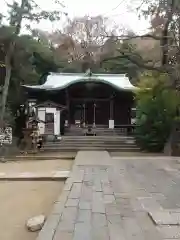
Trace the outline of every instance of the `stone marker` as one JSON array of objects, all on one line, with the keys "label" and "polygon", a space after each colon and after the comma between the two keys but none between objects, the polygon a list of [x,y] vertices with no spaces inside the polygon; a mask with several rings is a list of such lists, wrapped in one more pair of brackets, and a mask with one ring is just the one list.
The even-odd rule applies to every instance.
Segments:
[{"label": "stone marker", "polygon": [[41,230],[44,224],[45,220],[45,216],[43,215],[38,215],[40,216],[36,216],[29,219],[28,220],[26,224],[27,229],[32,232],[38,231]]}]

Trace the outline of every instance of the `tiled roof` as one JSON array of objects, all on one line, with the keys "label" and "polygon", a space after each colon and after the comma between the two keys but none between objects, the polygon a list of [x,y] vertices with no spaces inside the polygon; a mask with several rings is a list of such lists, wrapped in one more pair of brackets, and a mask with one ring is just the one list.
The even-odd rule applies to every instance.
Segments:
[{"label": "tiled roof", "polygon": [[47,77],[45,84],[32,86],[26,85],[22,86],[28,89],[47,90],[60,90],[72,85],[76,83],[87,83],[91,82],[98,83],[104,83],[110,85],[115,88],[121,90],[127,90],[132,91],[136,89],[136,87],[131,84],[128,77],[124,74],[90,74],[92,75],[81,73],[77,74],[71,73],[50,73]]}]

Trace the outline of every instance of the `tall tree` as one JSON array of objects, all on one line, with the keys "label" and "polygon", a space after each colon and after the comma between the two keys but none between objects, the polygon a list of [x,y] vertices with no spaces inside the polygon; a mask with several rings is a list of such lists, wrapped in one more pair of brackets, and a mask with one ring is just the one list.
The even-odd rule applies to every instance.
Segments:
[{"label": "tall tree", "polygon": [[[22,90],[21,85],[24,84],[38,84],[40,78],[41,80],[41,75],[46,73],[50,71],[58,71],[59,68],[62,68],[61,58],[60,57],[55,59],[53,54],[54,54],[52,47],[42,41],[33,37],[30,35],[24,35],[20,34],[20,35],[16,37],[16,43],[13,56],[12,57],[12,66],[11,77],[8,94],[6,109],[11,111],[14,114],[19,106],[19,105],[24,104],[25,99],[24,99]],[[3,47],[6,42],[6,39],[11,36],[11,32],[8,27],[2,27],[0,30],[0,42]],[[3,58],[2,59],[3,63],[1,68],[0,66],[0,86],[4,85],[5,72],[4,57],[4,50],[2,53]],[[7,115],[7,111],[6,112],[5,116]],[[8,120],[10,119],[4,118]]]},{"label": "tall tree", "polygon": [[88,16],[80,17],[69,20],[67,25],[61,31],[53,33],[50,37],[51,41],[56,45],[58,50],[60,54],[67,56],[70,63],[74,61],[74,62],[79,61],[82,67],[81,71],[87,70],[88,67],[92,67],[93,63],[99,61],[99,57],[102,51],[102,49],[106,39],[106,36],[111,36],[117,34],[118,30],[118,27],[111,24],[109,24],[110,20],[101,16],[96,16],[92,17]]},{"label": "tall tree", "polygon": [[37,4],[32,0],[21,0],[21,3],[14,1],[12,5],[8,4],[9,10],[9,24],[12,30],[12,34],[11,35],[7,40],[4,45],[5,59],[5,80],[2,93],[1,108],[0,121],[2,122],[3,121],[5,112],[8,93],[9,86],[12,72],[13,65],[13,61],[12,60],[15,52],[16,44],[16,40],[20,33],[22,25],[24,19],[32,21],[39,21],[42,19],[48,19],[51,21],[55,20],[60,18],[60,12],[58,11],[46,12],[48,11],[37,11]]},{"label": "tall tree", "polygon": [[[171,77],[171,82],[174,87],[179,88],[180,82],[180,30],[180,2],[177,0],[156,0],[153,1],[147,0],[142,1],[140,9],[142,15],[148,17],[151,21],[151,29],[148,33],[143,35],[125,36],[119,36],[119,38],[127,41],[137,39],[140,41],[157,41],[156,49],[159,54],[155,62],[153,57],[150,56],[145,59],[142,55],[142,53],[129,49],[125,51],[120,50],[119,58],[125,58],[127,59],[141,68],[158,71],[164,73],[168,73]],[[148,8],[145,12],[142,7],[144,2]]]}]

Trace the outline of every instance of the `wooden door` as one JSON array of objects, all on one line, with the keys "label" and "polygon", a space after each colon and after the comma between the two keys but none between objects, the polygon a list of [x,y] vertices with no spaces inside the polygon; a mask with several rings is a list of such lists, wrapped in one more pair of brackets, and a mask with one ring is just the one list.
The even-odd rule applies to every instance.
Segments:
[{"label": "wooden door", "polygon": [[94,103],[92,102],[87,102],[86,105],[86,124],[89,125],[93,125],[94,117]]},{"label": "wooden door", "polygon": [[46,113],[45,116],[45,134],[50,135],[54,135],[54,113]]}]

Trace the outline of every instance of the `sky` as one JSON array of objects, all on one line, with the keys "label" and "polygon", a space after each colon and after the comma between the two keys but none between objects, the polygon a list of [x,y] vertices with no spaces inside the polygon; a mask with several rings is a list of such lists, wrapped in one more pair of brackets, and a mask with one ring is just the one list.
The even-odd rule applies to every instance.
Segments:
[{"label": "sky", "polygon": [[[148,22],[144,19],[138,20],[138,13],[134,10],[140,4],[140,0],[106,0],[108,1],[100,0],[88,0],[90,1],[84,0],[59,0],[66,7],[62,8],[58,3],[58,5],[53,2],[56,0],[34,0],[38,5],[40,9],[45,10],[62,10],[67,13],[70,18],[87,15],[92,16],[101,15],[110,19],[115,25],[117,24],[126,28],[134,31],[140,34],[145,32],[149,26]],[[52,23],[48,21],[42,21],[38,24],[31,23],[32,27],[51,32],[57,30],[55,29],[61,28],[67,21],[67,17],[63,16],[61,21]],[[6,2],[10,2],[13,0],[0,0],[0,2],[3,2],[1,6],[5,13],[6,9],[7,10],[6,6]]]}]

